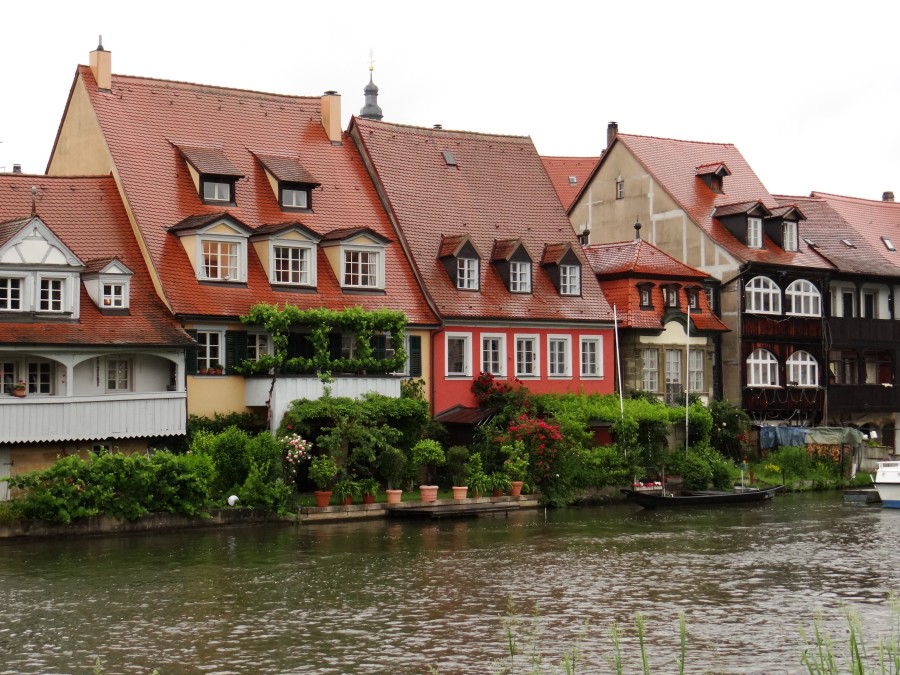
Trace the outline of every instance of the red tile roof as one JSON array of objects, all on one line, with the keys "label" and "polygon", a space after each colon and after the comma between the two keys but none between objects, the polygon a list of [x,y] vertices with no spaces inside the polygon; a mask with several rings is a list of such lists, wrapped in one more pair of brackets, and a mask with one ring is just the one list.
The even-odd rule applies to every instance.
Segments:
[{"label": "red tile roof", "polygon": [[[590,269],[577,246],[573,250],[582,263],[582,297],[560,297],[543,267],[534,266],[531,294],[511,294],[492,265],[481,264],[480,292],[457,290],[438,255],[448,246],[441,233],[466,234],[484,261],[491,255],[495,242],[519,237],[532,257],[542,256],[546,245],[577,241],[530,138],[421,128],[353,118],[350,132],[359,139],[363,152],[369,157],[426,287],[443,317],[525,320],[608,321],[612,314],[597,285],[590,282]],[[448,167],[441,153],[451,151],[459,166]]]},{"label": "red tile roof", "polygon": [[353,142],[345,136],[341,145],[332,145],[322,127],[320,98],[288,96],[113,74],[111,92],[100,91],[89,67],[80,65],[75,78],[82,78],[151,261],[159,275],[166,297],[177,315],[238,317],[257,302],[288,303],[304,308],[326,306],[337,309],[360,305],[368,309],[387,308],[403,311],[413,324],[436,324],[436,320],[399,245],[389,245],[386,250],[386,288],[384,294],[351,294],[342,291],[323,250],[318,253],[317,293],[301,294],[272,290],[253,246],[249,247],[247,285],[200,284],[179,238],[168,229],[188,218],[222,211],[222,205],[203,205],[177,147],[217,149],[243,177],[236,182],[236,206],[226,208],[227,212],[252,230],[286,220],[257,156],[290,158],[322,184],[312,191],[312,211],[295,215],[302,225],[321,236],[340,229],[370,228],[388,241],[397,239]]},{"label": "red tile roof", "polygon": [[[814,242],[817,251],[831,261],[841,271],[864,274],[895,276],[900,272],[900,251],[889,252],[881,237],[889,238],[896,248],[900,247],[900,203],[870,200],[813,192],[810,197],[780,196],[775,197],[787,205],[797,205],[807,218],[801,225],[800,236]],[[845,245],[844,240],[851,243],[852,247]]]},{"label": "red tile roof", "polygon": [[[710,276],[704,272],[682,263],[648,242],[638,239],[632,241],[603,244],[595,244],[584,247],[584,252],[610,305],[615,306],[622,327],[644,329],[659,330],[663,328],[662,320],[664,313],[675,308],[665,306],[661,288],[664,284],[676,282],[684,288],[693,286],[699,289],[702,281]],[[694,329],[710,331],[724,331],[729,330],[710,310],[704,293],[699,291],[700,310],[691,310],[691,321]],[[639,285],[642,281],[655,284],[652,290],[653,309],[641,309]],[[687,295],[682,291],[679,295],[679,310],[687,312]]]},{"label": "red tile roof", "polygon": [[233,176],[239,177],[243,175],[229,160],[221,148],[211,147],[199,147],[177,144],[175,145],[189,163],[199,172],[205,174],[213,174]]},{"label": "red tile roof", "polygon": [[193,343],[161,301],[155,291],[112,176],[67,178],[14,174],[0,175],[0,221],[18,218],[19,228],[30,219],[31,207],[31,187],[37,187],[36,214],[67,247],[82,260],[91,261],[87,266],[88,271],[94,268],[94,261],[108,261],[117,258],[133,272],[130,285],[130,315],[102,314],[81,284],[80,317],[78,323],[58,322],[0,322],[0,343],[139,346],[187,345]]},{"label": "red tile roof", "polygon": [[[616,143],[620,143],[631,152],[660,185],[704,232],[739,260],[818,268],[831,268],[830,264],[801,241],[797,252],[785,252],[766,236],[763,249],[749,249],[730,233],[712,214],[716,208],[743,203],[761,202],[768,209],[776,208],[778,204],[753,171],[737,148],[731,144],[688,141],[624,134],[619,133],[604,157],[608,157]],[[708,188],[697,175],[697,167],[711,164],[725,164],[731,173],[722,180],[723,193],[717,193]]]},{"label": "red tile roof", "polygon": [[[541,156],[541,160],[564,209],[568,210],[584,182],[591,174],[600,157],[559,157]],[[574,182],[570,181],[571,176],[575,178]]]}]

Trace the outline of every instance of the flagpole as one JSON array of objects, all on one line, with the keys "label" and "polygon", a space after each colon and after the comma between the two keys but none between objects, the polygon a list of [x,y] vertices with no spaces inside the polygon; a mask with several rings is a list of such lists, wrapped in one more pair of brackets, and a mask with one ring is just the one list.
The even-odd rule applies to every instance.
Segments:
[{"label": "flagpole", "polygon": [[617,308],[614,304],[613,308],[614,318],[614,325],[615,345],[617,368],[617,375],[620,397],[620,417],[624,422],[624,398],[623,396],[621,356],[619,342],[618,322],[617,313]]},{"label": "flagpole", "polygon": [[689,444],[689,415],[690,401],[689,397],[690,391],[690,301],[687,297],[687,310],[686,333],[687,337],[686,342],[686,366],[685,373],[686,377],[685,384],[685,451],[687,455]]}]

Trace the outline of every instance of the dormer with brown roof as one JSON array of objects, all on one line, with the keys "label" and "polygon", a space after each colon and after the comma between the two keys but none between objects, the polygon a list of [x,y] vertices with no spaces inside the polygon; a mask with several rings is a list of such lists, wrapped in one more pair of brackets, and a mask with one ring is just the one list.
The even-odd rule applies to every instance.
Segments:
[{"label": "dormer with brown roof", "polygon": [[521,239],[495,240],[491,256],[491,262],[507,289],[512,293],[530,293],[532,288],[533,262]]},{"label": "dormer with brown roof", "polygon": [[481,258],[477,250],[467,235],[441,236],[438,257],[444,267],[455,289],[467,291],[479,291],[481,286],[480,281],[481,273],[480,266]]},{"label": "dormer with brown roof", "polygon": [[243,177],[242,173],[231,163],[221,147],[212,147],[174,143],[177,149],[186,162],[193,183],[198,195],[204,204],[231,206],[236,204],[235,186],[238,179]]},{"label": "dormer with brown roof", "polygon": [[712,216],[723,224],[728,231],[745,246],[752,249],[763,249],[763,220],[771,216],[771,212],[761,201],[751,201],[717,206]]},{"label": "dormer with brown roof", "polygon": [[127,312],[130,306],[132,270],[116,257],[95,259],[88,261],[81,275],[87,293],[96,306],[103,312]]},{"label": "dormer with brown roof", "polygon": [[168,229],[179,238],[190,261],[197,279],[206,282],[246,283],[247,279],[248,257],[248,238],[252,231],[245,224],[225,212],[200,216],[192,216]]},{"label": "dormer with brown roof", "polygon": [[562,296],[576,296],[581,294],[582,285],[581,281],[582,275],[582,266],[580,258],[575,254],[575,247],[566,241],[565,243],[549,244],[545,246],[541,264],[558,294]]},{"label": "dormer with brown roof", "polygon": [[315,288],[317,277],[317,249],[322,237],[313,232],[298,222],[289,222],[279,224],[263,226],[257,229],[249,238],[272,286],[308,288]]},{"label": "dormer with brown roof", "polygon": [[724,194],[724,177],[732,175],[725,162],[714,162],[700,165],[696,169],[696,175],[712,192],[719,194]]},{"label": "dormer with brown roof", "polygon": [[297,158],[261,153],[253,153],[262,167],[278,203],[284,211],[312,211],[312,191],[321,185],[315,178],[300,162]]}]

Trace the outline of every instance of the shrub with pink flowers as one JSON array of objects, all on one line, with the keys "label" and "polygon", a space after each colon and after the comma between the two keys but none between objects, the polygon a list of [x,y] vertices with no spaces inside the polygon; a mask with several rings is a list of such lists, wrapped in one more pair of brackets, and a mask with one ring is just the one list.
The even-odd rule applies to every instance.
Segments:
[{"label": "shrub with pink flowers", "polygon": [[558,424],[523,413],[511,421],[506,431],[497,439],[502,446],[520,441],[528,454],[530,470],[530,482],[537,486],[545,486],[556,478],[559,471],[558,463],[563,444],[563,439]]},{"label": "shrub with pink flowers", "polygon": [[284,461],[291,483],[296,478],[298,469],[301,464],[309,459],[312,447],[312,443],[303,438],[298,434],[294,433],[281,439],[282,443],[285,447],[285,454]]}]

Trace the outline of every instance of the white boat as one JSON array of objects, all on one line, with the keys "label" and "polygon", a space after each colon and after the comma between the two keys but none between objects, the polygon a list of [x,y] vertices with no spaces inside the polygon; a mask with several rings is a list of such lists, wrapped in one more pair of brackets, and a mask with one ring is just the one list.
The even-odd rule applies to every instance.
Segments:
[{"label": "white boat", "polygon": [[875,485],[884,507],[889,508],[900,508],[900,461],[880,461],[878,465],[875,482]]}]

